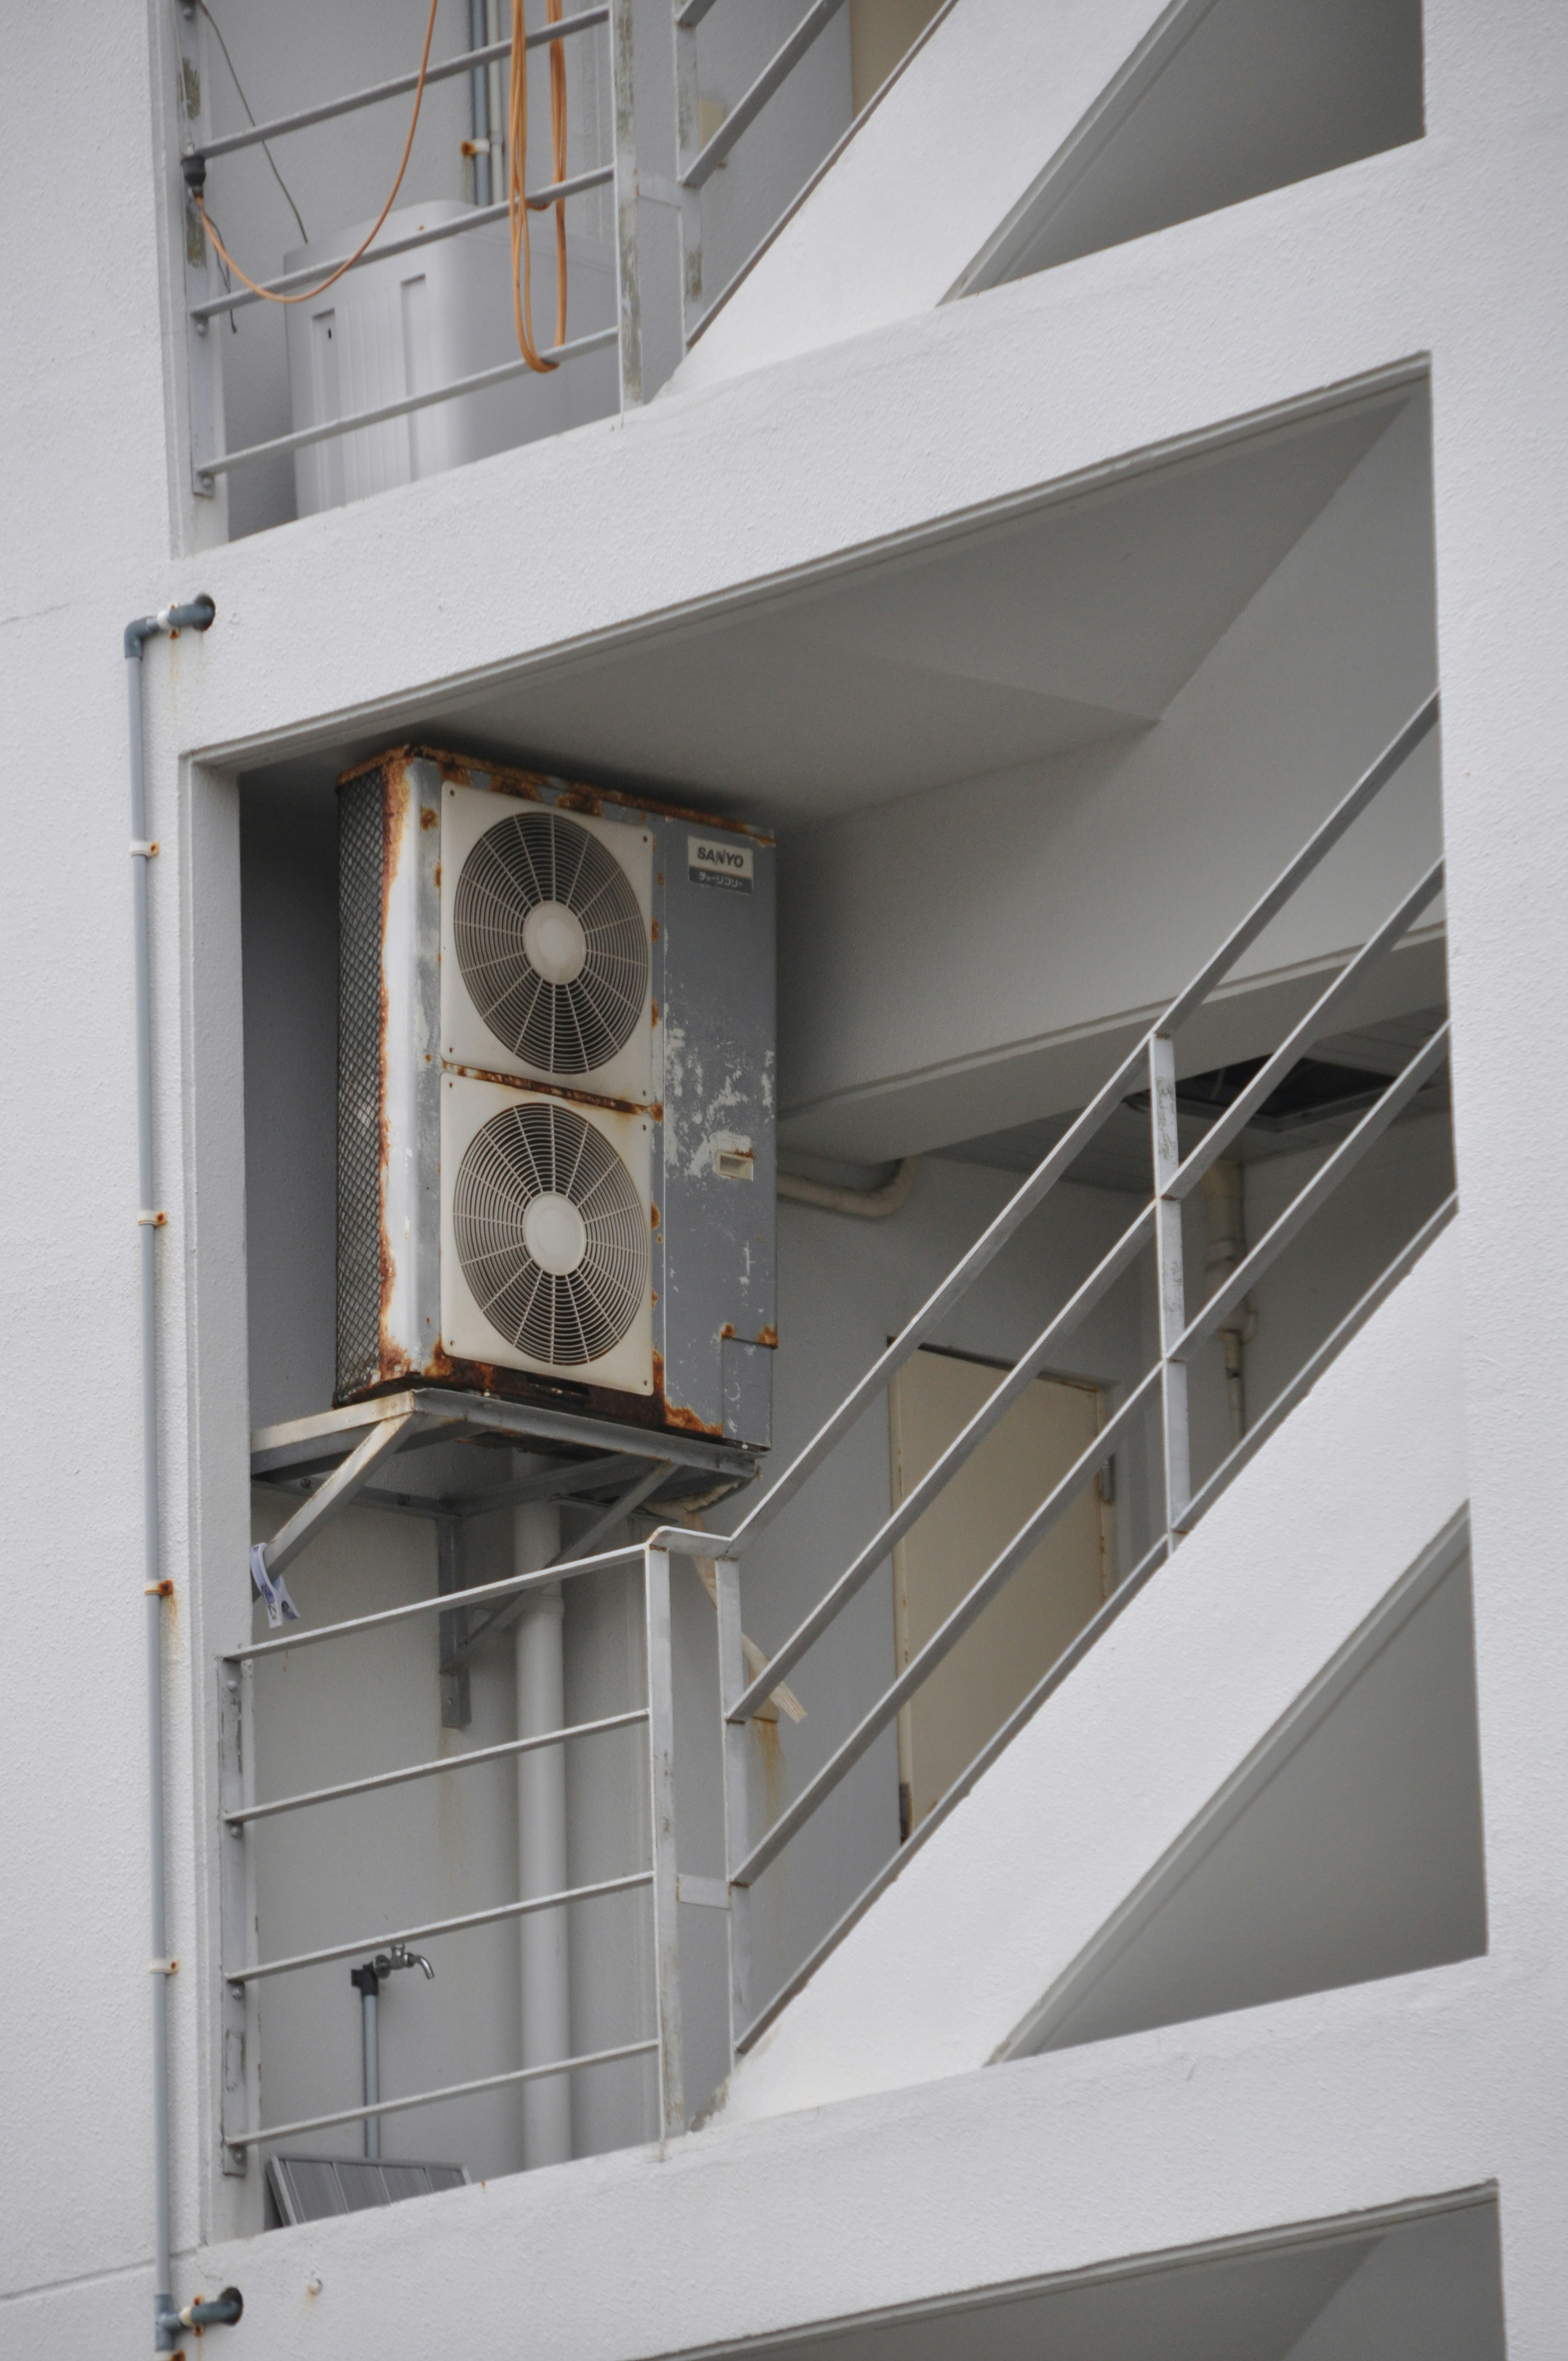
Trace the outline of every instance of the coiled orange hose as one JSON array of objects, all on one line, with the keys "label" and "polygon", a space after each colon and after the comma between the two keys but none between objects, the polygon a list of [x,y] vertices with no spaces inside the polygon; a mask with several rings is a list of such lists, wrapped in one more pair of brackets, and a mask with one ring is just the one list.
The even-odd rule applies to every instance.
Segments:
[{"label": "coiled orange hose", "polygon": [[[531,243],[526,233],[526,211],[538,203],[526,197],[525,176],[528,137],[526,51],[523,0],[512,0],[512,51],[510,97],[509,195],[514,317],[520,350],[531,369],[545,374],[559,365],[542,357],[534,341],[532,315]],[[550,44],[550,93],[554,180],[558,182],[566,177],[566,75],[563,42]],[[556,292],[556,346],[565,343],[567,310],[567,267],[564,200],[555,201]],[[548,22],[562,21],[563,0],[546,0]]]}]

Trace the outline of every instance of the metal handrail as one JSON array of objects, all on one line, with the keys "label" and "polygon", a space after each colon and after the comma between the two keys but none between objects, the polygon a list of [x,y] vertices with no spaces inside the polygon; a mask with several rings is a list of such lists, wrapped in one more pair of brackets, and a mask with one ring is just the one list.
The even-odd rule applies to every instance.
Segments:
[{"label": "metal handrail", "polygon": [[222,1825],[235,1828],[334,1800],[356,1796],[438,1775],[562,1745],[573,1740],[638,1725],[649,1720],[647,1707],[463,1752],[438,1757],[395,1770],[221,1813]]},{"label": "metal handrail", "polygon": [[[474,209],[453,219],[390,240],[374,242],[348,262],[344,275],[422,247],[509,221],[510,208],[505,203]],[[236,312],[264,300],[264,295],[296,290],[339,271],[346,258],[334,255],[258,283],[264,293],[244,286],[189,306],[188,317],[199,323]],[[530,210],[544,210],[557,203],[613,181],[614,166],[596,168],[531,192],[526,201]]]},{"label": "metal handrail", "polygon": [[395,1947],[559,1908],[570,1904],[631,1891],[653,1883],[653,1871],[644,1871],[543,1895],[531,1896],[391,1932],[381,1932],[272,1960],[223,1969],[224,1982],[237,1986],[360,1955],[368,1950]]},{"label": "metal handrail", "polygon": [[[258,2144],[626,2058],[655,2056],[659,2136],[682,2130],[685,2121],[678,1923],[680,1893],[674,1775],[674,1686],[668,1554],[650,1543],[595,1552],[590,1553],[473,1587],[443,1590],[404,1605],[225,1650],[217,1658],[220,1868],[220,1966],[225,2068],[223,2147],[225,2171],[243,2172],[247,2151]],[[251,2130],[243,2059],[255,2031],[250,1996],[262,1982],[378,1950],[503,1925],[645,1889],[651,1897],[652,1982],[656,2030],[652,2037],[587,2056],[538,2063],[396,2100],[380,2099],[304,2121]],[[641,1699],[628,1710],[260,1802],[248,1790],[247,1767],[256,1752],[242,1731],[251,1707],[247,1668],[300,1647],[382,1631],[418,1616],[444,1616],[455,1603],[510,1602],[538,1588],[610,1569],[641,1569],[646,1673]],[[270,1959],[248,1957],[258,1928],[250,1842],[255,1825],[299,1811],[635,1727],[646,1730],[646,1751],[637,1780],[650,1866],[625,1873]],[[630,1494],[615,1506],[624,1514]]]},{"label": "metal handrail", "polygon": [[[1325,819],[1219,949],[1161,1014],[1087,1106],[997,1214],[981,1235],[792,1462],[770,1485],[731,1534],[718,1543],[709,1536],[706,1554],[737,1558],[775,1518],[846,1434],[899,1367],[925,1342],[1107,1121],[1145,1070],[1153,1040],[1171,1036],[1192,1014],[1336,844],[1437,723],[1440,699],[1434,691]],[[1293,1031],[1298,1055],[1316,1019],[1332,1011],[1342,976]],[[1373,938],[1387,951],[1389,921]],[[1430,877],[1416,891],[1423,907]]]},{"label": "metal handrail", "polygon": [[[960,1640],[1143,1415],[1159,1403],[1165,1487],[1164,1529],[1135,1571],[1136,1587],[1174,1548],[1251,1454],[1240,1444],[1194,1496],[1191,1491],[1186,1398],[1188,1365],[1442,1064],[1448,1049],[1448,1025],[1438,1025],[1225,1280],[1190,1317],[1186,1309],[1180,1207],[1209,1168],[1442,890],[1442,863],[1435,862],[1337,972],[1225,1115],[1184,1159],[1178,1143],[1174,1038],[1435,727],[1440,708],[1434,692],[1365,772],[1155,1023],[916,1313],[727,1538],[663,1528],[653,1538],[668,1552],[713,1558],[718,1578],[731,1959],[731,2035],[737,2053],[777,2014],[778,1997],[753,2019],[749,1995],[748,1895],[751,1888]],[[905,1499],[890,1514],[759,1673],[748,1675],[740,1646],[740,1557],[816,1473],[896,1372],[931,1334],[1124,1099],[1139,1075],[1146,1075],[1154,1170],[1152,1196]],[[911,1526],[925,1513],[1087,1312],[1152,1244],[1158,1284],[1159,1341],[1154,1362],[1025,1523],[792,1802],[758,1839],[750,1829],[746,1726],[769,1694],[823,1635]],[[1259,1424],[1269,1432],[1394,1279],[1387,1273]],[[1037,1702],[1109,1619],[1103,1609],[1036,1690]],[[1395,1262],[1401,1272],[1431,1229]]]},{"label": "metal handrail", "polygon": [[[232,453],[215,455],[202,465],[200,475],[212,478],[254,463],[284,455],[454,399],[508,382],[526,373],[532,365],[520,357],[436,389],[404,397],[375,409],[300,430]],[[620,331],[614,325],[546,351],[544,359],[561,363],[616,344]]]},{"label": "metal handrail", "polygon": [[378,2098],[375,2103],[254,2131],[235,2133],[228,2144],[240,2150],[324,2129],[510,2086],[548,2079],[565,2073],[657,2052],[660,2045],[655,2037],[551,2062],[507,2071],[398,2098]]},{"label": "metal handrail", "polygon": [[508,1576],[464,1589],[460,1594],[444,1593],[332,1624],[296,1629],[281,1639],[255,1642],[222,1653],[220,1664],[237,1665],[421,1616],[452,1610],[455,1599],[465,1608],[490,1599],[516,1595],[577,1576],[641,1562],[645,1553],[641,1547],[630,1546],[550,1565],[533,1572]]},{"label": "metal handrail", "polygon": [[[422,74],[417,69],[329,102],[209,140],[190,151],[209,161],[412,92],[421,83]],[[509,38],[426,66],[422,76],[426,86],[510,58],[513,45]],[[609,6],[597,5],[526,35],[525,47],[532,49],[606,23],[609,16]]]},{"label": "metal handrail", "polygon": [[[1173,1536],[1162,1532],[1138,1563],[1061,1653],[899,1848],[734,2040],[737,2052],[744,2054],[756,2042],[815,1974],[818,1967],[905,1868],[988,1770],[1165,1564],[1173,1547]],[[1181,1532],[1188,1534],[1453,1219],[1458,1197],[1452,1193],[1347,1313],[1192,1498],[1182,1521]]]}]

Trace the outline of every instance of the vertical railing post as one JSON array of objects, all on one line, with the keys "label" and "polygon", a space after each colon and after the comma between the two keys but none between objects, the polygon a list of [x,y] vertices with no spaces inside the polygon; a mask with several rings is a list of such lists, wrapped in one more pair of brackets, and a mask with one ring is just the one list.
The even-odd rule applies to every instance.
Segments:
[{"label": "vertical railing post", "polygon": [[1186,1325],[1181,1202],[1167,1193],[1180,1162],[1176,1102],[1174,1042],[1169,1036],[1155,1033],[1149,1042],[1150,1108],[1159,1333],[1165,1522],[1173,1546],[1191,1494],[1187,1367],[1170,1356]]},{"label": "vertical railing post", "polygon": [[[234,2136],[249,2128],[248,1988],[225,1979],[222,1991],[221,2127],[222,2169],[226,2174],[243,2178],[247,2170],[247,2148],[232,2145]],[[243,1964],[249,1960],[249,1848],[246,1824],[220,1820],[219,1904],[220,1965]],[[223,1814],[244,1808],[245,1798],[243,1704],[246,1676],[238,1660],[221,1661],[218,1669],[219,1809]]]},{"label": "vertical railing post", "polygon": [[609,47],[614,124],[617,287],[621,411],[640,406],[642,397],[642,380],[639,230],[638,160],[634,93],[632,0],[609,0]]},{"label": "vertical railing post", "polygon": [[655,1992],[658,2028],[660,2137],[668,2137],[684,2131],[685,2123],[678,1923],[676,1827],[674,1774],[674,1716],[669,1563],[667,1552],[651,1547],[644,1550],[643,1576],[649,1714],[651,1854]]},{"label": "vertical railing post", "polygon": [[[213,257],[203,225],[187,188],[180,192],[182,262],[181,282],[184,293],[192,489],[199,497],[209,499],[216,496],[217,481],[204,465],[222,450],[222,412],[218,352],[221,340],[209,321],[190,319],[188,308],[212,295]],[[204,77],[204,43],[201,15],[194,0],[182,0],[173,12],[180,69],[176,119],[181,154],[202,148],[206,136],[208,115]]]},{"label": "vertical railing post", "polygon": [[675,104],[675,179],[680,203],[682,350],[686,350],[701,314],[703,291],[701,192],[682,186],[682,177],[700,148],[696,27],[681,24],[682,0],[672,0]]},{"label": "vertical railing post", "polygon": [[720,1694],[724,1751],[725,1845],[729,1966],[730,2057],[733,2065],[737,2044],[751,2018],[750,1893],[733,1881],[732,1872],[751,1850],[749,1783],[751,1730],[747,1721],[731,1722],[729,1715],[749,1684],[742,1643],[739,1560],[720,1557],[716,1561]]}]

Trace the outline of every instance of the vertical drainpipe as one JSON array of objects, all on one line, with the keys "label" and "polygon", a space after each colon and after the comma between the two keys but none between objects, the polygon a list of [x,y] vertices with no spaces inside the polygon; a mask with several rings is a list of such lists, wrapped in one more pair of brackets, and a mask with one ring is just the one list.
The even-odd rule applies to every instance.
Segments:
[{"label": "vertical drainpipe", "polygon": [[[571,2055],[569,1952],[565,1907],[520,1919],[521,2061],[525,2067],[551,2063]],[[551,1747],[517,1758],[520,1897],[565,1890],[568,1879],[565,1747]],[[565,1727],[564,1599],[559,1582],[527,1592],[514,1631],[518,1737],[530,1737]],[[567,2160],[573,2150],[571,2079],[560,2074],[521,2087],[524,2169]],[[514,1509],[514,1571],[529,1573],[550,1564],[561,1549],[561,1511],[554,1502],[539,1502]],[[514,1466],[529,1465],[514,1454]]]},{"label": "vertical drainpipe", "polygon": [[146,640],[188,628],[204,631],[215,618],[215,604],[206,596],[130,621],[123,632],[128,697],[137,1122],[138,1242],[139,1246],[146,1666],[149,1787],[155,2267],[155,2351],[171,2352],[181,2323],[173,2304],[170,2220],[167,1982],[174,1965],[167,1957],[162,1681],[162,1602],[170,1587],[161,1579],[158,1458],[155,1232],[166,1220],[155,1204],[148,867],[158,848],[148,840],[142,703],[142,654]]}]

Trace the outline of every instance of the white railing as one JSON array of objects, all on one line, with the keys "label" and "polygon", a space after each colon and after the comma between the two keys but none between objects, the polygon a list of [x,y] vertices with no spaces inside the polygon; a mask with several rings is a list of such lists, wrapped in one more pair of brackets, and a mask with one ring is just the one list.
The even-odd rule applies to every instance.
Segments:
[{"label": "white railing", "polygon": [[[616,324],[546,349],[542,358],[564,366],[614,345],[618,354],[620,408],[635,407],[644,397],[643,274],[639,253],[639,206],[652,203],[677,216],[680,241],[678,351],[687,351],[864,119],[863,108],[722,289],[705,286],[701,193],[841,8],[845,0],[809,0],[799,22],[706,141],[699,141],[697,27],[717,5],[740,8],[745,0],[672,0],[674,122],[652,119],[633,72],[632,0],[604,0],[527,33],[529,50],[604,33],[613,120],[613,161],[528,191],[527,206],[536,212],[604,186],[615,190]],[[192,482],[199,496],[212,496],[221,477],[512,381],[530,368],[522,357],[384,403],[231,450],[225,446],[214,325],[266,301],[247,287],[224,287],[195,201],[211,166],[234,154],[328,125],[360,110],[407,96],[421,80],[411,71],[222,136],[208,137],[197,9],[184,5],[177,13],[181,55],[186,207],[184,266],[190,358]],[[429,66],[425,84],[467,75],[474,90],[477,151],[476,191],[484,200],[494,191],[488,160],[499,146],[497,101],[485,93],[511,52],[510,39],[483,43]],[[461,217],[371,246],[354,269],[506,221],[507,203],[480,202]],[[341,253],[258,283],[273,295],[293,295],[332,276],[345,259]],[[649,169],[647,159],[674,153],[673,179]]]},{"label": "white railing", "polygon": [[[1448,1027],[1440,1024],[1264,1235],[1194,1314],[1187,1312],[1181,1231],[1182,1202],[1442,891],[1441,860],[1402,898],[1185,1159],[1179,1153],[1175,1037],[1436,726],[1435,693],[1326,819],[1246,917],[1164,1012],[918,1312],[726,1539],[664,1527],[654,1536],[668,1551],[717,1562],[723,1722],[732,2054],[744,2053],[1007,1742],[1142,1588],[1454,1212],[1452,1197],[1420,1230],[1204,1483],[1193,1488],[1188,1427],[1189,1367],[1279,1256],[1445,1061]],[[761,2006],[752,1990],[749,1921],[751,1889],[969,1630],[1144,1418],[1157,1422],[1163,1479],[1160,1532],[1139,1563],[822,1942]],[[927,1474],[871,1537],[761,1671],[749,1675],[740,1643],[740,1558],[807,1484],[902,1366],[928,1338],[1112,1115],[1140,1088],[1148,1092],[1154,1187],[1148,1202],[1038,1335]],[[1159,1345],[1153,1363],[1004,1549],[784,1809],[759,1835],[754,1824],[748,1726],[776,1686],[788,1678],[1033,1380],[1057,1362],[1061,1347],[1115,1282],[1146,1254],[1153,1260]]]},{"label": "white railing", "polygon": [[[659,2136],[681,2131],[685,2120],[678,1943],[669,1561],[661,1547],[631,1545],[462,1589],[462,1610],[502,1610],[534,1589],[617,1569],[641,1570],[646,1672],[645,1697],[629,1709],[560,1729],[276,1797],[254,1795],[253,1687],[256,1666],[310,1647],[346,1645],[422,1617],[450,1618],[455,1609],[452,1592],[334,1623],[305,1625],[225,1653],[219,1661],[221,1974],[224,1998],[223,2156],[225,2170],[244,2172],[248,2153],[338,2126],[379,2124],[380,2117],[647,2056],[656,2058]],[[274,2124],[249,2120],[258,2077],[246,2062],[256,2058],[254,1995],[261,1983],[323,1966],[644,1890],[652,1911],[654,2033],[651,2037],[414,2092],[367,2091],[366,2103]],[[284,1956],[256,1956],[257,1879],[253,1830],[281,1817],[423,1780],[461,1776],[477,1766],[585,1742],[638,1726],[646,1730],[646,1859],[621,1873],[543,1895],[511,1896],[477,1909],[394,1928],[372,1927]]]}]

